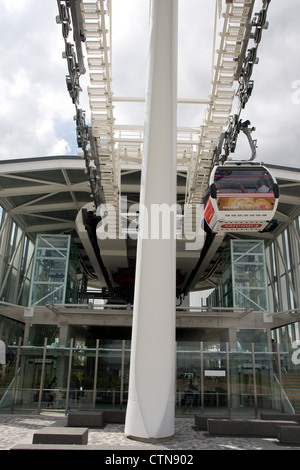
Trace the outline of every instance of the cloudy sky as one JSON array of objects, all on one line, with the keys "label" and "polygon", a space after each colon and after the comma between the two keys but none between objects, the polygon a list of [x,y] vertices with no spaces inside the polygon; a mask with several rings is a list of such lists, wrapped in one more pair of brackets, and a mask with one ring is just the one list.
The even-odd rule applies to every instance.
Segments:
[{"label": "cloudy sky", "polygon": [[[1,125],[0,130],[0,160],[8,159],[52,155],[77,155],[74,115],[75,110],[66,88],[67,63],[62,57],[64,46],[60,25],[56,24],[55,18],[58,13],[56,0],[0,0],[1,61],[0,74]],[[242,119],[249,119],[257,130],[253,135],[258,141],[258,161],[300,168],[299,146],[300,140],[300,57],[299,49],[300,39],[300,0],[272,0],[268,12],[269,29],[263,32],[263,38],[258,50],[259,64],[255,65],[252,77],[254,81],[254,91],[242,115]],[[145,92],[148,40],[149,0],[112,0],[113,6],[113,91],[115,96],[143,96]],[[178,94],[180,98],[208,98],[210,84],[215,0],[179,0],[179,53]],[[116,103],[115,116],[117,124],[143,124],[144,104],[125,105]],[[179,105],[178,110],[178,125],[197,126],[202,125],[204,108],[199,105]],[[235,157],[245,158],[250,152],[244,136],[240,135]],[[88,75],[80,80],[83,91],[80,98],[80,107],[88,109],[87,93]],[[256,0],[255,11],[259,11],[263,0]]]}]

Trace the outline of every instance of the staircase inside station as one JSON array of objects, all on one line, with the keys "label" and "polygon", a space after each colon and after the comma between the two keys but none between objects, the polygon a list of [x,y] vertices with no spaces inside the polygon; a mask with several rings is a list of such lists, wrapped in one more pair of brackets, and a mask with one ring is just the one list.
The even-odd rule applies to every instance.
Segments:
[{"label": "staircase inside station", "polygon": [[282,385],[285,393],[291,404],[294,409],[295,413],[299,414],[300,412],[300,376],[298,373],[286,372],[282,374]]},{"label": "staircase inside station", "polygon": [[6,366],[5,375],[3,375],[0,379],[0,409],[2,405],[3,406],[5,399],[6,394],[12,387],[13,381],[15,376],[16,358],[14,357],[11,363],[10,363]]}]

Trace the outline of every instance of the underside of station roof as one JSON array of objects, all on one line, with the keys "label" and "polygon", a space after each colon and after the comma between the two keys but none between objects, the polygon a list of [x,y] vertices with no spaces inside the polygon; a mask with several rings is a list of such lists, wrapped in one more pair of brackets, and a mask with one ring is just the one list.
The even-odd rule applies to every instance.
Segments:
[{"label": "underside of station roof", "polygon": [[[5,161],[0,162],[0,204],[31,240],[35,240],[37,234],[53,233],[58,234],[71,234],[78,248],[81,269],[88,275],[88,285],[90,289],[99,289],[112,299],[125,302],[132,301],[133,295],[137,241],[131,238],[111,240],[97,240],[96,231],[98,220],[93,207],[83,159],[79,157],[67,157],[63,156]],[[214,288],[221,281],[222,271],[222,251],[231,237],[245,239],[253,238],[264,239],[266,244],[270,243],[276,236],[284,230],[289,222],[300,214],[300,199],[299,194],[300,170],[286,167],[270,166],[280,188],[280,199],[275,218],[278,224],[273,231],[267,232],[224,234],[213,234],[207,231],[204,246],[197,250],[186,250],[180,239],[177,243],[177,296],[189,294],[189,292]],[[139,201],[139,172],[126,173],[122,179],[122,194],[135,203]],[[180,201],[182,189],[180,177],[178,183],[178,201]]]}]

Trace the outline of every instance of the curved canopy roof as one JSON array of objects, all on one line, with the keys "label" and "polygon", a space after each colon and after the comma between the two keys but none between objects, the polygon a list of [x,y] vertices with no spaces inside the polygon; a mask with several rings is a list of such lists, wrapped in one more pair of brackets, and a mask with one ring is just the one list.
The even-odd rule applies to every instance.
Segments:
[{"label": "curved canopy roof", "polygon": [[[27,235],[33,242],[38,233],[71,233],[79,249],[81,258],[86,272],[90,273],[90,280],[98,278],[98,287],[107,287],[107,278],[99,276],[99,261],[94,250],[88,252],[76,230],[76,219],[81,209],[88,204],[93,203],[87,176],[85,170],[85,162],[81,157],[73,156],[57,156],[5,161],[0,161],[0,204],[9,215]],[[177,270],[183,278],[181,288],[185,291],[212,288],[221,276],[220,253],[231,234],[225,236],[216,236],[204,254],[199,251],[186,251],[179,243],[177,249]],[[252,237],[265,239],[267,243],[284,230],[291,220],[300,215],[300,169],[268,165],[280,186],[280,196],[278,209],[276,215],[279,224],[273,232],[249,234],[233,234],[241,238]],[[120,252],[119,240],[110,240],[109,250],[100,245],[100,255],[103,255],[101,269],[105,271],[113,285],[115,275],[125,266],[129,268],[134,266],[136,243],[132,239],[123,244]],[[135,173],[125,173],[122,182],[122,193],[133,200],[139,201],[139,176]],[[181,183],[178,179],[178,199],[181,192]]]}]

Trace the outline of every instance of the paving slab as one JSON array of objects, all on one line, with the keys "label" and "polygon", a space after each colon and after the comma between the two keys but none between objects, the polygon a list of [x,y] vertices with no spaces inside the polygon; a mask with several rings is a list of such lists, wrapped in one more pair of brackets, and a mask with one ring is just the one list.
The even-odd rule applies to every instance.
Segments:
[{"label": "paving slab", "polygon": [[[161,443],[157,446],[149,443],[141,443],[127,438],[124,433],[124,424],[119,424],[111,423],[100,429],[89,429],[88,442],[88,448],[96,450],[102,449],[107,450],[132,449],[133,451],[143,449],[147,450],[155,448],[160,451],[163,449],[172,451],[181,450],[281,450],[300,450],[300,446],[281,445],[277,439],[273,438],[222,437],[216,436],[211,436],[205,431],[196,430],[194,424],[194,417],[193,413],[190,417],[176,418],[175,423],[175,435],[170,439]],[[62,418],[62,414],[57,414],[48,412],[40,415],[4,415],[0,414],[0,450],[9,450],[18,445],[25,445],[32,444],[32,438],[35,430],[54,425],[58,420]]]}]

